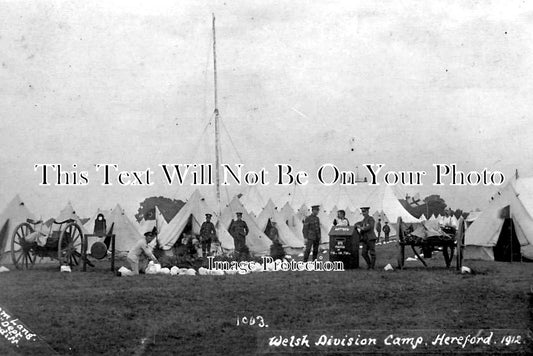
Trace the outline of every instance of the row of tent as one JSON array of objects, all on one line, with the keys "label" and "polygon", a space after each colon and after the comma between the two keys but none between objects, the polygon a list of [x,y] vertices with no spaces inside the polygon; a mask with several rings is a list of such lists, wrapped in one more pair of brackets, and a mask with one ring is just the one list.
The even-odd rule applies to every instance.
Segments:
[{"label": "row of tent", "polygon": [[[182,208],[171,221],[167,222],[157,209],[155,220],[143,220],[139,223],[132,222],[118,204],[110,211],[99,210],[84,225],[69,202],[55,219],[59,221],[72,218],[80,224],[85,233],[92,232],[94,220],[98,213],[104,214],[108,228],[113,224],[116,237],[116,248],[120,251],[127,251],[141,238],[143,233],[157,226],[159,231],[159,243],[162,248],[168,250],[174,245],[181,234],[189,227],[197,235],[207,213],[212,214],[217,227],[219,239],[224,250],[229,251],[234,249],[233,239],[227,229],[236,212],[242,212],[250,231],[246,241],[251,252],[257,255],[269,254],[271,242],[264,232],[272,221],[277,222],[280,239],[285,248],[300,249],[304,247],[302,232],[302,221],[311,212],[307,204],[303,204],[295,210],[287,200],[280,208],[271,200],[263,202],[257,190],[252,188],[240,197],[235,196],[219,213],[209,205],[197,189]],[[533,259],[533,178],[516,178],[509,182],[493,197],[489,206],[484,212],[475,212],[469,215],[466,220],[470,225],[465,234],[465,257],[470,258],[491,260],[498,259],[498,248],[514,247],[514,252],[526,259]],[[371,207],[371,212],[376,220],[389,221],[392,226],[391,236],[395,234],[394,224],[399,216],[407,223],[414,223],[423,221],[410,215],[399,202],[390,186],[381,186],[364,204]],[[18,195],[5,207],[0,216],[0,263],[6,263],[6,252],[10,250],[12,232],[17,225],[29,218],[36,219]],[[323,242],[328,243],[328,233],[332,221],[336,216],[337,206],[328,211],[322,207],[319,214],[321,223]],[[361,219],[356,206],[350,205],[344,209],[351,224]],[[310,201],[309,206],[314,205],[317,201]],[[428,220],[440,220],[434,216]]]},{"label": "row of tent", "polygon": [[[280,240],[285,248],[291,250],[296,250],[304,248],[303,221],[310,213],[310,207],[304,203],[296,211],[287,200],[280,208],[270,199],[265,203],[255,186],[251,186],[245,194],[239,197],[235,196],[222,210],[219,214],[211,207],[207,203],[198,190],[194,192],[176,216],[160,231],[159,242],[163,249],[169,249],[174,245],[181,234],[189,225],[193,232],[198,234],[206,213],[212,214],[223,249],[230,250],[234,249],[233,240],[227,230],[236,212],[243,212],[242,218],[247,224],[250,231],[247,237],[246,242],[251,252],[257,255],[268,254],[271,243],[265,232],[272,222],[276,222]],[[391,236],[395,235],[394,224],[399,216],[408,223],[420,222],[420,220],[410,215],[400,203],[390,186],[384,185],[378,189],[374,189],[373,195],[364,203],[372,207],[373,218],[391,222]],[[336,218],[338,209],[335,205],[332,210],[328,211],[322,206],[318,216],[321,222],[322,238],[321,243],[329,244],[329,232],[334,218]],[[361,220],[357,207],[347,205],[344,209],[347,217],[351,224]],[[308,203],[315,206],[316,201]]]},{"label": "row of tent", "polygon": [[[209,205],[197,189],[172,220],[167,222],[156,206],[155,220],[143,220],[139,223],[131,221],[118,203],[113,210],[97,210],[89,220],[83,223],[70,202],[60,212],[54,220],[61,221],[72,218],[81,226],[84,233],[93,233],[94,222],[99,213],[105,216],[108,229],[113,225],[113,231],[116,236],[116,250],[127,251],[141,238],[143,233],[156,226],[159,232],[158,243],[163,249],[170,250],[185,230],[190,228],[193,233],[198,234],[207,213],[212,214],[223,250],[230,251],[234,249],[233,239],[227,229],[237,212],[242,212],[250,231],[246,239],[247,245],[252,253],[256,255],[269,254],[271,243],[265,232],[272,222],[276,222],[280,239],[286,249],[295,250],[304,248],[303,221],[311,212],[307,204],[303,204],[295,211],[288,201],[279,209],[270,198],[266,203],[262,201],[256,189],[249,189],[242,197],[235,196],[219,213]],[[11,244],[11,237],[15,226],[29,218],[35,219],[34,215],[27,209],[20,197],[16,196],[6,207],[0,217],[0,249],[4,263]],[[383,186],[373,197],[373,201],[365,203],[373,207],[373,214],[376,220],[395,222],[399,215],[407,222],[418,222],[419,220],[410,215],[402,206],[389,186]],[[322,243],[329,243],[328,232],[337,213],[337,208],[335,205],[330,212],[322,208],[319,214],[322,232]],[[346,207],[347,217],[352,224],[361,219],[358,207]],[[97,239],[89,238],[89,247]],[[46,233],[48,228],[42,225],[41,229]],[[392,226],[391,236],[396,234]],[[309,202],[309,207],[317,202]]]}]

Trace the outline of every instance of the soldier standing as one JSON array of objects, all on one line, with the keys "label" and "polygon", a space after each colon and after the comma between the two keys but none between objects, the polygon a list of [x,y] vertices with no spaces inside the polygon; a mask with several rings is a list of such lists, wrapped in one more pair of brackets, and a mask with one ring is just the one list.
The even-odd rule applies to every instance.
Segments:
[{"label": "soldier standing", "polygon": [[383,226],[383,230],[385,237],[385,242],[389,242],[390,227],[391,226],[389,226],[387,221],[385,221],[385,225]]},{"label": "soldier standing", "polygon": [[246,236],[249,232],[249,229],[245,221],[242,220],[242,212],[236,212],[236,220],[232,220],[228,229],[230,234],[234,239],[235,248],[235,252],[240,256],[244,254],[248,254],[248,250],[246,246]]},{"label": "soldier standing", "polygon": [[361,234],[361,242],[363,245],[362,251],[362,255],[366,262],[369,269],[375,269],[376,254],[375,252],[376,236],[374,232],[375,224],[373,217],[369,216],[369,207],[361,207],[361,211],[363,215],[363,220],[354,225],[359,229],[359,233]]},{"label": "soldier standing", "polygon": [[381,219],[378,219],[378,222],[376,224],[375,229],[377,233],[377,241],[379,242],[380,237],[382,229],[381,223]]},{"label": "soldier standing", "polygon": [[200,229],[200,240],[202,247],[202,256],[208,256],[210,252],[212,242],[217,240],[216,231],[214,224],[210,221],[213,214],[205,214],[206,221],[202,225]]},{"label": "soldier standing", "polygon": [[313,205],[312,208],[312,214],[304,219],[303,230],[303,234],[305,241],[305,251],[303,259],[304,263],[308,261],[309,256],[312,246],[313,250],[313,260],[317,260],[318,250],[319,246],[321,237],[320,225],[320,221],[317,215],[318,215],[320,205]]}]

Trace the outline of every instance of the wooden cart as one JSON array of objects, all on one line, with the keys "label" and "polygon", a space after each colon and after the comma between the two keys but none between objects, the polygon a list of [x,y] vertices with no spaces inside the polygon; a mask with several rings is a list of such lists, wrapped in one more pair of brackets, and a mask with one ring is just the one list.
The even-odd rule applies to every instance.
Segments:
[{"label": "wooden cart", "polygon": [[18,225],[13,232],[11,243],[11,253],[12,261],[17,269],[31,269],[35,264],[37,257],[43,258],[46,257],[53,259],[58,260],[60,265],[78,266],[82,260],[82,256],[85,256],[86,248],[83,232],[81,228],[76,221],[72,219],[68,219],[64,221],[53,221],[46,236],[46,243],[42,246],[33,240],[29,239],[30,235],[36,231],[36,226],[43,222],[29,219],[27,221]]},{"label": "wooden cart", "polygon": [[449,268],[453,260],[455,250],[457,250],[456,257],[456,267],[458,271],[462,266],[464,243],[464,219],[462,216],[458,221],[458,227],[454,235],[446,235],[440,238],[410,239],[408,234],[409,234],[400,216],[397,222],[398,246],[398,267],[403,270],[405,259],[405,247],[410,246],[413,252],[424,266],[427,267],[427,264],[422,256],[418,252],[415,247],[432,250],[438,247],[442,248],[443,256],[445,260],[446,267]]}]

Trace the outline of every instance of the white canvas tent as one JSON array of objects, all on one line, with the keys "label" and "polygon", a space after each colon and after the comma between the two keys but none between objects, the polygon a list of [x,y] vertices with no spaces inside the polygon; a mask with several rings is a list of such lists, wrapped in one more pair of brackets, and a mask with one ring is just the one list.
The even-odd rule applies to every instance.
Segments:
[{"label": "white canvas tent", "polygon": [[252,254],[262,256],[270,253],[270,247],[272,244],[271,240],[266,236],[257,224],[257,222],[251,217],[238,198],[235,196],[230,202],[228,206],[222,211],[220,221],[223,227],[228,228],[231,222],[235,217],[236,212],[242,212],[242,219],[248,224],[249,232],[246,238],[246,244]]},{"label": "white canvas tent", "polygon": [[118,203],[106,219],[106,223],[108,231],[113,224],[113,232],[115,235],[115,247],[117,251],[122,252],[128,251],[143,237],[134,224],[127,216],[121,206]]},{"label": "white canvas tent", "polygon": [[[80,227],[84,235],[88,233],[84,226],[84,224],[82,223],[80,218],[76,213],[70,201],[69,201],[65,207],[61,210],[59,214],[55,219],[58,222],[62,222],[68,219],[73,219]],[[53,224],[52,226],[52,230],[57,232],[60,228],[64,228],[65,224],[64,223],[62,227],[58,224]]]},{"label": "white canvas tent", "polygon": [[351,225],[354,225],[357,221],[361,220],[362,216],[354,210],[352,210],[349,208],[347,208],[346,211],[346,217]]},{"label": "white canvas tent", "polygon": [[391,223],[396,224],[398,217],[401,217],[404,223],[419,223],[420,220],[411,215],[401,204],[395,194],[392,187],[386,184],[382,184],[374,188],[362,205],[370,207],[370,213],[373,214],[376,212],[383,212],[387,216]]},{"label": "white canvas tent", "polygon": [[36,219],[27,208],[24,203],[17,194],[6,206],[0,216],[0,264],[11,263],[11,257],[10,253],[12,236],[15,229],[20,223],[26,222],[27,219]]},{"label": "white canvas tent", "polygon": [[301,221],[302,221],[310,214],[310,210],[307,206],[306,204],[302,204],[296,213],[296,217]]},{"label": "white canvas tent", "polygon": [[212,221],[215,225],[217,232],[217,236],[223,249],[227,251],[234,250],[234,243],[233,239],[224,226],[217,222],[217,215],[214,209],[210,208],[198,190],[195,190],[185,204],[174,217],[160,232],[158,237],[160,246],[165,250],[169,250],[176,242],[187,226],[190,224],[193,234],[199,234],[202,223],[205,221],[205,214],[212,214]]},{"label": "white canvas tent", "polygon": [[161,212],[157,206],[155,206],[155,222],[156,222],[155,226],[156,226],[158,231],[162,231],[163,228],[168,224],[166,220]]},{"label": "white canvas tent", "polygon": [[419,219],[422,221],[424,221],[428,220],[424,214],[422,214]]},{"label": "white canvas tent", "polygon": [[240,197],[240,201],[250,214],[254,216],[258,216],[261,212],[266,203],[266,201],[260,193],[258,188],[254,185],[249,185],[245,193]]},{"label": "white canvas tent", "polygon": [[303,225],[302,220],[297,217],[294,211],[287,201],[281,210],[281,214],[286,223],[293,233],[302,243],[304,242],[303,231]]},{"label": "white canvas tent", "polygon": [[[495,249],[501,239],[509,238],[512,242],[513,236],[509,236],[509,230],[513,232],[519,245],[514,247],[520,251],[520,255],[528,259],[533,259],[533,177],[514,179],[506,184],[493,198],[488,207],[472,224],[466,231],[465,236],[465,258],[476,259],[491,260],[495,259]],[[505,216],[509,216],[512,221],[511,229],[503,229],[505,221]]]},{"label": "white canvas tent", "polygon": [[468,215],[466,219],[465,218],[465,223],[467,228],[480,216],[482,212],[480,211],[471,211]]},{"label": "white canvas tent", "polygon": [[296,249],[302,248],[304,247],[303,240],[298,238],[291,230],[287,224],[285,219],[283,215],[279,212],[277,210],[272,200],[270,198],[267,203],[259,215],[256,220],[259,227],[264,233],[267,227],[269,222],[276,222],[280,241],[284,247],[288,247]]},{"label": "white canvas tent", "polygon": [[285,220],[287,224],[294,218],[295,218],[295,214],[294,210],[291,206],[289,202],[286,202],[280,210],[280,213]]}]

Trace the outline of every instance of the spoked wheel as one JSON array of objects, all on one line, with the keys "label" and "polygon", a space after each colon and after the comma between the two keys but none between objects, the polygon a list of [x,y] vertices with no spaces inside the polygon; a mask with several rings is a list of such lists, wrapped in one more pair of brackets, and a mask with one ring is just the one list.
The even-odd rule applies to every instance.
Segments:
[{"label": "spoked wheel", "polygon": [[12,261],[14,265],[17,269],[30,269],[34,266],[36,258],[34,248],[35,244],[32,242],[27,242],[26,239],[27,236],[34,232],[33,228],[30,224],[26,223],[20,223],[15,229],[12,236],[11,245],[11,253]]},{"label": "spoked wheel", "polygon": [[61,233],[58,245],[58,259],[61,265],[78,266],[82,260],[82,252],[83,234],[81,229],[79,225],[74,222],[70,222]]}]

